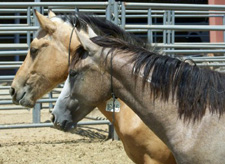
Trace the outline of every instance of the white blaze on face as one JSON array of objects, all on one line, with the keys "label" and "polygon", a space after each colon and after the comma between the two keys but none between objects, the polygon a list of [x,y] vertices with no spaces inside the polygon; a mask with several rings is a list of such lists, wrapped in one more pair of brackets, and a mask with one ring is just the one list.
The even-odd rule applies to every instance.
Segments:
[{"label": "white blaze on face", "polygon": [[71,111],[67,109],[67,104],[70,100],[70,91],[69,76],[68,76],[63,88],[63,89],[60,94],[57,100],[53,110],[52,113],[54,115],[55,119],[56,122],[61,124],[64,120],[68,120],[72,122],[72,117],[70,112]]}]

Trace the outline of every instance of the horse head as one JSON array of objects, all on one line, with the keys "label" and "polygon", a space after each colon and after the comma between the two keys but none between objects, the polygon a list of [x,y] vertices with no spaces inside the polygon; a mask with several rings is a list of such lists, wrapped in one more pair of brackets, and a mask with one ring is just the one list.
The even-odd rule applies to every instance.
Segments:
[{"label": "horse head", "polygon": [[[51,90],[66,79],[68,72],[68,56],[69,38],[72,30],[72,26],[61,19],[56,17],[54,13],[50,11],[48,18],[39,13],[40,12],[34,11],[40,25],[40,29],[38,31],[36,36],[31,43],[26,57],[23,63],[17,72],[11,86],[10,93],[12,97],[14,103],[29,107],[33,107],[37,99],[41,97],[46,93]],[[79,44],[76,36],[73,36],[71,43],[74,46],[70,48],[71,53],[73,53]]]},{"label": "horse head", "polygon": [[104,101],[110,98],[110,83],[109,76],[104,70],[101,66],[100,59],[99,61],[102,48],[92,42],[90,39],[96,35],[92,29],[88,27],[87,33],[82,30],[78,31],[76,28],[75,30],[80,41],[82,45],[77,51],[78,54],[75,54],[73,57],[70,71],[67,79],[64,85],[64,87],[60,95],[52,112],[52,120],[54,123],[55,127],[65,131],[69,130],[73,124],[75,124],[82,119],[96,107]]}]

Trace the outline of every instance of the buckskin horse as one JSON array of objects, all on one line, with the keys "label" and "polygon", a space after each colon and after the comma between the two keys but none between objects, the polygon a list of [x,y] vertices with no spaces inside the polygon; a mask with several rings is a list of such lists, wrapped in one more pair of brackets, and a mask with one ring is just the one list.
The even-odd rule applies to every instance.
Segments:
[{"label": "buckskin horse", "polygon": [[146,50],[146,49],[124,41],[118,38],[114,38],[107,36],[97,36],[91,28],[87,26],[87,30],[82,29],[78,26],[75,30],[81,43],[76,55],[74,55],[71,63],[68,80],[65,87],[71,92],[69,97],[73,102],[71,110],[69,104],[65,110],[66,114],[64,124],[60,124],[60,115],[57,115],[58,108],[53,109],[54,119],[54,123],[62,126],[66,126],[73,122],[77,122],[76,118],[93,110],[95,106],[115,95],[127,104],[164,143],[168,146],[175,156],[177,163],[182,164],[223,164],[225,155],[225,118],[224,114],[225,102],[225,75],[218,72],[193,66],[176,58],[165,56]]},{"label": "buckskin horse", "polygon": [[[110,22],[97,17],[80,14],[76,16],[56,16],[53,12],[49,11],[49,18],[46,17],[37,12],[36,13],[40,26],[35,39],[31,42],[29,50],[25,60],[19,69],[13,81],[10,92],[14,103],[29,107],[33,107],[37,99],[41,98],[45,94],[61,83],[66,80],[68,73],[68,53],[69,43],[74,21],[79,20],[81,27],[86,28],[86,22],[90,25],[98,35],[107,35],[113,37],[117,37],[129,43],[136,44],[141,46],[142,42],[136,39],[131,35]],[[152,132],[128,106],[121,101],[121,111],[115,114],[115,119],[114,126],[124,146],[127,155],[136,163],[147,163],[153,164],[165,163],[174,164],[175,162],[173,155],[163,142]],[[75,33],[73,32],[71,42],[70,53],[74,54],[80,43]],[[101,112],[112,122],[112,114],[105,111],[106,100],[97,105]]]}]

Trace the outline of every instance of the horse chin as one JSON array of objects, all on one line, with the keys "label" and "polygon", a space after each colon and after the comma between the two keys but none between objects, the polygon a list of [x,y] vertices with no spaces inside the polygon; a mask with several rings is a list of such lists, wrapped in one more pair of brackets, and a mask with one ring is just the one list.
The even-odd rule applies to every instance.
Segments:
[{"label": "horse chin", "polygon": [[20,94],[18,94],[18,93],[12,96],[12,100],[14,104],[18,105],[22,105],[22,106],[30,108],[34,107],[36,100],[32,100],[29,95],[25,92],[24,92]]},{"label": "horse chin", "polygon": [[76,128],[77,123],[74,123],[72,119],[71,120],[71,116],[69,111],[68,109],[68,113],[67,111],[65,115],[65,113],[61,113],[60,110],[56,110],[55,107],[52,112],[52,116],[51,114],[50,119],[53,123],[54,127],[55,128],[59,130],[61,130],[65,132],[68,132],[75,128]]},{"label": "horse chin", "polygon": [[75,128],[76,130],[77,125],[78,124],[68,120],[65,120],[61,123],[54,123],[54,127],[59,130],[66,132],[72,132]]},{"label": "horse chin", "polygon": [[19,100],[19,104],[25,107],[31,108],[34,107],[35,103],[36,102],[28,98],[23,97],[25,98],[21,98],[23,99]]},{"label": "horse chin", "polygon": [[23,106],[30,108],[34,107],[34,106],[36,102],[35,100],[32,100],[28,93],[25,92],[23,96],[22,96],[20,100],[16,101],[13,102]]}]

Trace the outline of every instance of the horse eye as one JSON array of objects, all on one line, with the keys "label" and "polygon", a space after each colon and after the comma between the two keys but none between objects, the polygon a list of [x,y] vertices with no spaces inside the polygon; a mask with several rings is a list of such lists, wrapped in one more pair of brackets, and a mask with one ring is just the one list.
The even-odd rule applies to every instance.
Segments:
[{"label": "horse eye", "polygon": [[30,48],[30,53],[33,57],[34,54],[35,56],[38,51],[38,49],[33,47]]},{"label": "horse eye", "polygon": [[70,70],[69,73],[69,75],[73,77],[77,75],[78,72],[73,70]]}]

